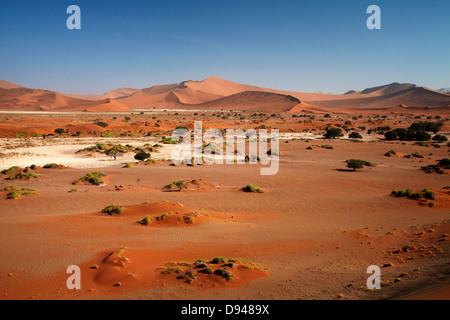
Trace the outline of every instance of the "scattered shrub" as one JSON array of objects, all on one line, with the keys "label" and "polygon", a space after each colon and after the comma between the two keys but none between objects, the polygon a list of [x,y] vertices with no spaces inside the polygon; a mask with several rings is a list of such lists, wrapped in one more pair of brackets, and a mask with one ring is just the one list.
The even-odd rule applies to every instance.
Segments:
[{"label": "scattered shrub", "polygon": [[134,156],[135,159],[139,161],[143,161],[151,157],[150,153],[147,153],[143,151],[142,151],[138,153]]},{"label": "scattered shrub", "polygon": [[362,135],[357,132],[353,132],[349,134],[349,138],[352,139],[359,139],[363,138]]},{"label": "scattered shrub", "polygon": [[355,171],[357,170],[355,169],[359,169],[363,168],[363,166],[375,167],[376,165],[376,164],[365,160],[359,159],[350,159],[345,161],[347,163],[347,167],[352,169]]},{"label": "scattered shrub", "polygon": [[395,150],[392,150],[388,151],[386,154],[385,152],[385,156],[390,157],[398,154],[396,152]]},{"label": "scattered shrub", "polygon": [[431,139],[434,141],[440,142],[444,142],[448,141],[448,138],[446,136],[442,135],[436,135]]},{"label": "scattered shrub", "polygon": [[102,172],[91,172],[93,173],[89,173],[72,183],[74,185],[84,182],[87,182],[96,185],[100,185],[104,183],[102,179],[102,177],[104,177],[107,175]]},{"label": "scattered shrub", "polygon": [[339,128],[331,127],[333,128],[327,128],[326,132],[324,136],[325,138],[332,139],[333,139],[344,136],[343,135],[342,130]]},{"label": "scattered shrub", "polygon": [[178,180],[174,181],[167,186],[168,189],[173,189],[177,187],[180,191],[186,188],[185,181],[183,180]]},{"label": "scattered shrub", "polygon": [[123,209],[120,205],[114,204],[116,205],[110,205],[106,207],[101,211],[104,213],[108,213],[106,214],[112,215],[119,214],[119,215],[123,213]]},{"label": "scattered shrub", "polygon": [[243,188],[242,187],[242,191],[247,192],[252,192],[263,193],[264,191],[256,185],[254,184],[249,184]]},{"label": "scattered shrub", "polygon": [[50,163],[45,165],[44,164],[43,168],[48,169],[53,169],[61,167],[65,167],[63,165],[54,163]]}]

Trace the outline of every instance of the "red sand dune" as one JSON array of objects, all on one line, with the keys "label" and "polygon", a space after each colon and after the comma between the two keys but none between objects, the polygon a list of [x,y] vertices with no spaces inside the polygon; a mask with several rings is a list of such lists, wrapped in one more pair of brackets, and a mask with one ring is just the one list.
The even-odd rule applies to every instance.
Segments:
[{"label": "red sand dune", "polygon": [[[218,109],[279,112],[327,112],[326,108],[334,108],[330,111],[346,112],[344,109],[385,109],[396,108],[400,105],[406,106],[410,109],[442,108],[443,113],[450,110],[450,95],[408,83],[402,84],[396,83],[365,89],[361,91],[350,91],[342,95],[329,94],[296,92],[270,89],[237,83],[213,76],[201,81],[186,81],[176,84],[158,85],[138,90],[129,88],[123,88],[112,90],[102,95],[65,95],[52,91],[24,88],[4,81],[0,81],[0,110],[42,110],[65,111],[129,111],[133,109],[173,108],[184,109],[200,108],[214,110]],[[115,103],[106,104],[105,99],[114,99]]]},{"label": "red sand dune", "polygon": [[91,94],[65,94],[66,96],[79,99],[88,100],[93,100],[93,101],[109,99],[116,99],[126,97],[138,91],[138,89],[130,88],[120,88],[112,90],[111,90],[101,95]]}]

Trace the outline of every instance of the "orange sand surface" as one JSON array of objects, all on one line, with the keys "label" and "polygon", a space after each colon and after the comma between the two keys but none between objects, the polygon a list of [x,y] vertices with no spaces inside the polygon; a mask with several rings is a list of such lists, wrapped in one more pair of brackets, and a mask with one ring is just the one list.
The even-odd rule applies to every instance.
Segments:
[{"label": "orange sand surface", "polygon": [[[373,299],[448,298],[449,270],[450,199],[448,174],[425,173],[421,167],[449,157],[449,146],[443,142],[439,148],[415,145],[411,142],[383,141],[382,135],[364,132],[361,141],[355,142],[345,136],[340,139],[321,139],[327,123],[338,124],[351,121],[354,128],[364,125],[367,129],[378,126],[407,127],[416,120],[415,114],[386,113],[386,118],[374,118],[374,114],[366,111],[356,120],[341,113],[325,118],[292,117],[292,113],[251,117],[253,112],[239,115],[211,112],[178,112],[129,114],[129,121],[122,115],[53,115],[1,114],[0,133],[3,142],[0,169],[6,169],[16,160],[25,163],[32,156],[21,149],[37,145],[54,149],[79,143],[71,133],[78,131],[87,139],[100,139],[100,132],[116,132],[117,136],[101,139],[116,139],[122,132],[138,146],[145,145],[149,130],[154,144],[178,126],[192,128],[193,120],[203,120],[203,128],[279,128],[284,137],[279,142],[280,161],[278,174],[271,176],[260,176],[261,164],[171,166],[168,160],[148,165],[131,157],[114,160],[99,152],[92,156],[108,160],[103,167],[67,167],[56,169],[37,168],[38,179],[6,181],[8,175],[0,173],[0,299],[345,299]],[[236,276],[229,281],[216,274],[197,273],[194,262],[201,258],[215,271],[223,265],[209,262],[218,256],[236,260],[234,267],[224,267]],[[414,192],[429,188],[437,198],[426,202],[391,195],[391,190],[404,190],[409,188]],[[71,264],[81,267],[81,290],[70,290],[66,287],[67,269]],[[368,290],[366,268],[371,265],[381,266],[381,290]],[[107,175],[101,185],[71,183],[90,172],[101,171]],[[17,199],[7,199],[8,192],[3,189],[10,185],[36,189],[38,194],[22,195]],[[354,158],[374,162],[377,166],[348,171],[345,160]],[[70,129],[51,143],[39,136],[31,137],[32,132],[51,134],[58,127]],[[167,190],[166,186],[177,180],[187,181],[186,190]],[[110,215],[101,211],[114,203],[123,209],[122,214]],[[247,184],[257,184],[264,193],[241,192]],[[180,273],[162,274],[163,268],[185,266]],[[180,277],[192,269],[196,276],[191,283]],[[150,152],[154,160],[171,146],[167,145],[159,151]],[[424,158],[403,158],[418,151]],[[14,137],[14,132],[29,132],[28,137]],[[243,266],[241,261],[249,261],[260,269]],[[82,157],[68,148],[65,156]],[[108,128],[99,127],[94,121],[108,122]],[[387,157],[385,153],[394,149],[399,156]],[[450,135],[447,122],[440,134]],[[139,224],[146,216],[152,221],[149,225]],[[133,166],[126,169],[125,162],[133,162]],[[320,145],[332,145],[333,149],[321,148]],[[233,93],[234,87],[230,86],[225,93]]]}]

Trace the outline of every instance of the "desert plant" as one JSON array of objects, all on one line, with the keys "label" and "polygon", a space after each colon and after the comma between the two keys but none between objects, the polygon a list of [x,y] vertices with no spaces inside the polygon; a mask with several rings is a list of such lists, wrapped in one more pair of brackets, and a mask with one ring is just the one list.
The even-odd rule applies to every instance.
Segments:
[{"label": "desert plant", "polygon": [[234,276],[234,274],[230,271],[224,268],[219,268],[213,273],[215,274],[223,277],[228,281],[229,281],[233,280]]},{"label": "desert plant", "polygon": [[13,174],[9,176],[6,180],[23,180],[21,179],[29,180],[38,178],[40,176],[34,171],[22,171]]},{"label": "desert plant", "polygon": [[353,169],[353,171],[356,171],[356,169],[360,169],[364,167],[362,166],[367,166],[372,167],[376,166],[376,164],[365,160],[359,159],[351,159],[344,161],[347,163],[347,167]]},{"label": "desert plant", "polygon": [[138,153],[134,156],[135,159],[139,161],[143,161],[151,157],[150,153],[147,153],[143,151],[142,151]]},{"label": "desert plant", "polygon": [[353,132],[349,134],[349,138],[352,139],[359,139],[363,138],[362,135],[357,132]]},{"label": "desert plant", "polygon": [[120,205],[114,204],[106,207],[101,211],[104,213],[106,213],[110,215],[121,214],[123,213],[123,209]]},{"label": "desert plant", "polygon": [[141,224],[144,225],[149,226],[151,224],[151,220],[150,216],[146,216],[145,218],[140,221],[137,222]]},{"label": "desert plant", "polygon": [[220,256],[217,256],[213,258],[210,263],[215,264],[224,263],[228,260],[224,257]]},{"label": "desert plant", "polygon": [[385,156],[390,157],[394,155],[398,155],[397,154],[395,150],[392,150],[388,151],[386,154],[385,152]]},{"label": "desert plant", "polygon": [[174,181],[167,186],[168,189],[173,189],[177,187],[180,191],[186,188],[185,181],[183,180],[178,180]]},{"label": "desert plant", "polygon": [[63,167],[63,165],[61,165],[54,163],[51,163],[44,165],[43,168],[48,169],[55,169],[53,168]]},{"label": "desert plant", "polygon": [[263,190],[256,185],[254,184],[249,184],[243,188],[242,187],[242,191],[247,192],[252,192],[263,193]]},{"label": "desert plant", "polygon": [[54,130],[54,133],[58,134],[59,135],[60,135],[66,132],[63,128],[58,128]]},{"label": "desert plant", "polygon": [[333,139],[344,136],[343,135],[342,130],[339,128],[331,127],[333,128],[327,128],[326,132],[324,136],[325,138],[332,139]]},{"label": "desert plant", "polygon": [[72,183],[74,185],[84,182],[88,182],[95,185],[100,185],[104,183],[102,179],[102,177],[104,177],[107,175],[102,172],[91,172],[93,173],[89,173],[77,180]]}]

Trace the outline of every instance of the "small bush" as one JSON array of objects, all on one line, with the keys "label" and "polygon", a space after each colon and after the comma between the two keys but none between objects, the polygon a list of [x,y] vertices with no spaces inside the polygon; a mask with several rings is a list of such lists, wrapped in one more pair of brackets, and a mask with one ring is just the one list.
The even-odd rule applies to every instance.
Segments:
[{"label": "small bush", "polygon": [[10,199],[16,199],[20,198],[20,194],[19,193],[15,191],[10,191],[12,192],[8,193],[7,198]]},{"label": "small bush", "polygon": [[142,151],[138,153],[134,156],[135,159],[139,161],[143,161],[151,157],[150,153],[147,153],[143,151]]},{"label": "small bush", "polygon": [[448,141],[448,138],[446,136],[442,135],[436,135],[431,139],[434,141],[440,142],[444,142]]},{"label": "small bush", "polygon": [[252,192],[263,193],[263,190],[256,185],[254,184],[249,184],[243,188],[242,191],[247,192]]},{"label": "small bush", "polygon": [[93,173],[89,173],[72,183],[73,184],[75,185],[84,182],[88,182],[95,185],[100,185],[104,183],[102,179],[102,177],[106,176],[107,175],[102,172],[91,172]]},{"label": "small bush", "polygon": [[227,260],[227,259],[221,256],[217,256],[215,257],[211,260],[212,265],[213,264],[225,263]]},{"label": "small bush", "polygon": [[363,138],[362,135],[357,132],[353,132],[349,134],[349,138],[352,139],[359,139]]},{"label": "small bush", "polygon": [[101,121],[96,121],[98,122],[94,122],[94,124],[99,126],[102,127],[108,127],[108,123]]},{"label": "small bush", "polygon": [[126,163],[125,168],[132,168],[134,166],[133,163]]},{"label": "small bush", "polygon": [[4,170],[1,171],[2,174],[8,175],[6,174],[11,174],[13,172],[22,169],[18,166],[13,166],[8,169]]},{"label": "small bush", "polygon": [[108,213],[106,214],[112,215],[119,214],[119,215],[123,213],[123,208],[119,205],[110,205],[106,207],[101,211],[104,213]]},{"label": "small bush", "polygon": [[359,169],[363,168],[363,166],[375,167],[376,165],[376,164],[365,160],[359,159],[350,159],[345,161],[347,165],[347,167],[352,169],[355,171],[357,170],[355,169]]},{"label": "small bush", "polygon": [[395,150],[392,150],[388,151],[386,154],[385,152],[385,156],[390,157],[398,154],[396,152]]},{"label": "small bush", "polygon": [[148,216],[145,217],[145,218],[138,222],[139,223],[143,225],[149,226],[151,223],[151,218]]},{"label": "small bush", "polygon": [[54,163],[50,163],[45,165],[44,164],[43,168],[48,169],[53,169],[61,167],[65,167],[63,165]]},{"label": "small bush", "polygon": [[172,189],[176,188],[176,187],[180,189],[180,191],[186,188],[185,181],[183,180],[177,180],[171,183],[167,186],[168,189]]},{"label": "small bush", "polygon": [[9,176],[6,180],[27,180],[36,179],[40,176],[34,171],[26,171],[28,172],[23,171],[21,172],[15,173]]},{"label": "small bush", "polygon": [[215,274],[223,277],[228,281],[229,281],[233,280],[234,276],[234,274],[230,271],[224,268],[220,268],[213,273]]}]

